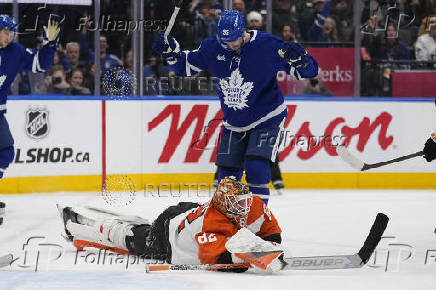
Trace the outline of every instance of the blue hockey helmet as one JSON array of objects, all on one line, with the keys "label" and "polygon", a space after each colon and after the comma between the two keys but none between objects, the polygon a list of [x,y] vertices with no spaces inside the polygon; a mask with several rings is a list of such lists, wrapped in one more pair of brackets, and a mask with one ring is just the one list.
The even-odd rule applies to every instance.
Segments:
[{"label": "blue hockey helmet", "polygon": [[221,14],[218,22],[217,29],[217,39],[223,46],[225,42],[232,42],[243,36],[243,33],[245,25],[245,20],[243,15],[240,11],[236,10],[224,10]]},{"label": "blue hockey helmet", "polygon": [[14,19],[14,18],[11,17],[5,14],[1,14],[0,17],[0,30],[5,28],[11,31],[16,32],[17,30],[17,25]]}]

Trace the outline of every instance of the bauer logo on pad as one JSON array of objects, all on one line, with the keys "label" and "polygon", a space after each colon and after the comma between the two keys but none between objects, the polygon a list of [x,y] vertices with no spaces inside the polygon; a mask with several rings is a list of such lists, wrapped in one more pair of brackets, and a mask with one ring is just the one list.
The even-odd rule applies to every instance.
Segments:
[{"label": "bauer logo on pad", "polygon": [[29,108],[26,112],[26,122],[25,129],[26,133],[30,138],[37,139],[41,139],[48,135],[49,131],[49,111],[46,109],[33,108]]}]

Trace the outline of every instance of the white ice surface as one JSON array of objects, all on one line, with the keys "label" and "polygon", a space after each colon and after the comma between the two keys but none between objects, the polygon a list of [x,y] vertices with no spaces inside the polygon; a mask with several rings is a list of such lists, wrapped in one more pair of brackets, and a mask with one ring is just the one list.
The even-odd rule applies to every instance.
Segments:
[{"label": "white ice surface", "polygon": [[74,247],[62,238],[63,227],[56,208],[56,202],[68,205],[89,205],[111,209],[121,213],[138,215],[152,220],[165,208],[181,200],[202,201],[208,198],[188,196],[186,191],[181,198],[144,196],[139,194],[129,206],[115,208],[108,206],[99,193],[70,193],[15,195],[0,195],[0,200],[6,202],[6,215],[0,229],[0,256],[12,252],[17,259],[12,266],[0,269],[0,289],[160,289],[203,289],[207,290],[254,289],[327,289],[358,289],[436,289],[436,236],[434,232],[436,221],[436,191],[306,191],[285,191],[283,196],[271,195],[269,206],[277,218],[283,231],[283,244],[289,249],[288,256],[351,254],[356,252],[362,244],[377,213],[384,212],[391,218],[385,235],[393,238],[382,239],[375,261],[371,258],[370,265],[361,269],[320,271],[283,271],[275,275],[263,276],[250,271],[242,274],[207,272],[166,272],[146,274],[143,263],[130,264],[126,268],[127,258],[117,260],[112,256],[106,256],[103,264],[103,253],[98,260],[98,251],[76,252]]}]

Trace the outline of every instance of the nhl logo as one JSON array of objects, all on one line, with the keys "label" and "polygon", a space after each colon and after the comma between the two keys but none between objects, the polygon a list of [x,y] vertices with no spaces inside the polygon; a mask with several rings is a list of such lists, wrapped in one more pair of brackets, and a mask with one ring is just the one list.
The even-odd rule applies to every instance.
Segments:
[{"label": "nhl logo", "polygon": [[48,110],[44,109],[35,109],[29,108],[26,113],[26,124],[25,128],[26,134],[30,137],[34,139],[41,139],[48,135],[49,129],[49,114]]}]

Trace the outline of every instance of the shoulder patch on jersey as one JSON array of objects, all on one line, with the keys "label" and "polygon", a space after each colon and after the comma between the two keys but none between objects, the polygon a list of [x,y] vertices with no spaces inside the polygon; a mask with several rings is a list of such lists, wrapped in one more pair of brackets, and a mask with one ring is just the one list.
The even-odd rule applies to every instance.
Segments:
[{"label": "shoulder patch on jersey", "polygon": [[217,60],[220,61],[225,61],[226,59],[225,55],[224,54],[222,55],[218,54],[220,55],[217,55]]}]

